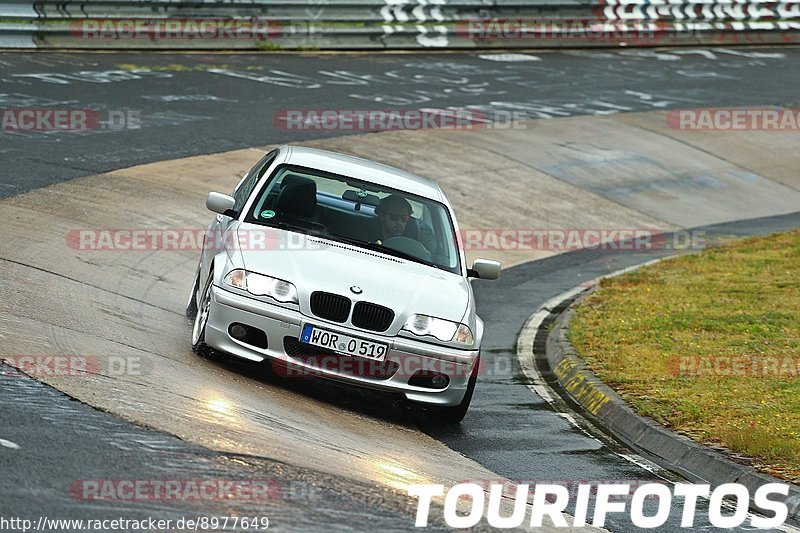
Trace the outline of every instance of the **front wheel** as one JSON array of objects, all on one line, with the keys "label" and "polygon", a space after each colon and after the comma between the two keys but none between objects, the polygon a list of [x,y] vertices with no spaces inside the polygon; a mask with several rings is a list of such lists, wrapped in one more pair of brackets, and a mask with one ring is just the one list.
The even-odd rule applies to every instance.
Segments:
[{"label": "front wheel", "polygon": [[480,355],[475,362],[473,370],[468,381],[467,390],[460,404],[453,406],[429,406],[425,408],[426,416],[431,421],[443,425],[452,425],[460,423],[465,416],[469,408],[476,384],[480,365]]},{"label": "front wheel", "polygon": [[[192,334],[192,351],[197,355],[205,355],[208,351],[208,347],[205,342],[205,334],[211,303],[211,295],[213,276],[213,270],[203,288],[203,295],[195,315],[194,320]],[[199,283],[196,285],[199,287]]]},{"label": "front wheel", "polygon": [[200,281],[200,273],[198,268],[198,272],[193,283],[191,290],[191,295],[185,312],[186,316],[189,320],[194,321],[197,315],[198,308],[197,305],[197,294],[199,289]]}]

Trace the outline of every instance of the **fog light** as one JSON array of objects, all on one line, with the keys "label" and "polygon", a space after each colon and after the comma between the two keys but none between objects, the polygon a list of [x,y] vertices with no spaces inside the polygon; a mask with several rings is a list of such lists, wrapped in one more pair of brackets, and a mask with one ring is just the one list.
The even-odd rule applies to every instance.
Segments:
[{"label": "fog light", "polygon": [[408,384],[412,386],[440,390],[446,388],[449,384],[450,378],[445,374],[424,370],[419,370],[409,379]]},{"label": "fog light", "polygon": [[445,375],[441,374],[437,374],[432,377],[431,382],[434,387],[439,388],[444,388],[447,384],[449,380]]},{"label": "fog light", "polygon": [[244,340],[247,335],[248,331],[243,325],[239,324],[235,324],[231,326],[229,331],[231,336],[239,340]]},{"label": "fog light", "polygon": [[249,325],[238,323],[233,323],[229,325],[228,332],[229,336],[236,341],[256,347],[256,348],[267,349],[268,343],[266,333],[260,329]]}]

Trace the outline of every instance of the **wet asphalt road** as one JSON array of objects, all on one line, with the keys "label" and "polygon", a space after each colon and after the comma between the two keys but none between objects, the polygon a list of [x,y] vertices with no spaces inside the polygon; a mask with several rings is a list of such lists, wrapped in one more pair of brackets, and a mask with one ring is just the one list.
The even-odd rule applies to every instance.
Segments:
[{"label": "wet asphalt road", "polygon": [[[711,105],[792,104],[800,76],[797,48],[776,50],[651,52],[647,51],[547,53],[534,61],[494,62],[471,55],[310,57],[297,56],[213,55],[0,54],[0,108],[90,109],[104,119],[125,115],[136,129],[107,127],[87,132],[0,132],[0,196],[9,196],[67,179],[151,161],[322,136],[342,135],[342,131],[287,131],[274,125],[275,112],[287,109],[391,109],[447,106],[520,112],[534,118]],[[338,481],[255,458],[225,457],[125,422],[68,399],[49,388],[26,379],[6,376],[0,384],[0,437],[21,444],[21,449],[0,448],[0,509],[3,515],[115,517],[121,512],[137,517],[157,512],[160,518],[231,513],[230,503],[131,503],[86,502],[69,495],[69,485],[80,479],[193,479],[206,476],[239,479],[259,473],[302,496],[263,504],[244,503],[235,511],[243,516],[259,511],[293,529],[323,524],[327,530],[337,517],[357,530],[409,528],[412,520],[405,510],[364,504],[371,491],[354,487],[336,492]],[[618,455],[619,450],[572,427],[526,387],[512,352],[523,322],[544,301],[588,279],[649,258],[641,254],[576,252],[513,268],[494,284],[475,283],[480,313],[486,322],[485,357],[506,370],[480,383],[469,415],[460,428],[444,432],[423,426],[423,430],[503,476],[522,481],[643,481],[655,476]],[[724,226],[720,232],[762,233],[800,225],[800,217],[791,216]],[[635,530],[624,518],[611,519],[607,527],[614,531]],[[671,516],[669,528],[677,530],[677,517]],[[774,83],[765,88],[762,80],[767,74]],[[324,488],[314,492],[312,481]]]},{"label": "wet asphalt road", "polygon": [[287,130],[279,115],[285,110],[467,108],[506,123],[514,112],[518,118],[546,118],[585,114],[598,115],[630,111],[683,107],[746,105],[796,105],[800,49],[785,47],[777,49],[709,49],[589,51],[568,51],[521,55],[524,61],[496,61],[480,58],[476,52],[455,54],[341,55],[110,54],[0,53],[0,110],[89,110],[95,122],[89,131],[13,131],[8,121],[0,131],[0,198],[56,182],[147,162],[355,132],[323,129]]},{"label": "wet asphalt road", "polygon": [[[391,531],[407,530],[414,512],[398,505],[398,499],[387,491],[258,457],[216,453],[165,434],[142,428],[81,403],[0,363],[0,438],[19,447],[0,446],[0,516],[33,521],[69,519],[98,520],[171,520],[170,532],[194,528],[178,526],[180,521],[217,517],[218,523],[228,517],[227,530],[256,531],[253,527],[234,526],[234,517],[257,522],[261,531],[267,524],[270,530],[370,530],[376,523]],[[51,523],[44,531],[81,531],[75,524],[58,527]],[[431,520],[433,529],[441,529],[442,520]],[[131,526],[120,531],[140,529]]]}]

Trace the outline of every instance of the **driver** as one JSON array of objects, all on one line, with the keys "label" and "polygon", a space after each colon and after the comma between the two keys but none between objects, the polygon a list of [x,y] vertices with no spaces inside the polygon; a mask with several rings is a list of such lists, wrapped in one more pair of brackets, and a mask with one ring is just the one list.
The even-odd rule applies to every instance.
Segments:
[{"label": "driver", "polygon": [[380,204],[375,208],[378,215],[379,229],[377,238],[372,240],[378,241],[385,240],[394,237],[405,236],[406,229],[408,222],[411,218],[412,210],[411,204],[404,198],[398,195],[391,195],[381,200]]}]

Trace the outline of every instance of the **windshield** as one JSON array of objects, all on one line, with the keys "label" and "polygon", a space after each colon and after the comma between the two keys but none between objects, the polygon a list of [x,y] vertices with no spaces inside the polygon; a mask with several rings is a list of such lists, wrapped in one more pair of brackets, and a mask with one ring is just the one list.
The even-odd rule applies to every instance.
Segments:
[{"label": "windshield", "polygon": [[300,167],[283,165],[277,168],[267,183],[257,194],[244,222],[276,227],[303,233],[314,234],[433,266],[460,275],[458,250],[452,222],[446,207],[435,201],[370,183]]}]

